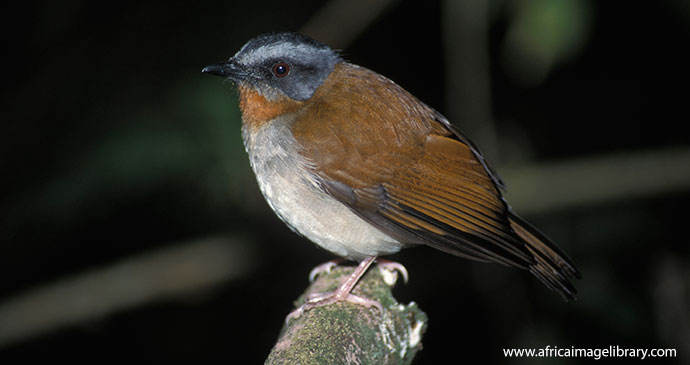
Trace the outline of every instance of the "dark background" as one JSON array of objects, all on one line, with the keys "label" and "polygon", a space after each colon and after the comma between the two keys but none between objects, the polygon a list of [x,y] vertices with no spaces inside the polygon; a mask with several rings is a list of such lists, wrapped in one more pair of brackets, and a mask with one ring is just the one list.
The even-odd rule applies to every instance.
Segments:
[{"label": "dark background", "polygon": [[[308,29],[311,36],[343,49],[345,58],[389,77],[444,114],[476,141],[508,182],[507,200],[569,253],[585,276],[577,284],[581,299],[567,304],[528,274],[494,265],[472,263],[425,248],[412,249],[391,257],[409,268],[410,282],[395,289],[399,302],[415,301],[431,317],[418,364],[470,358],[504,361],[502,347],[676,348],[679,356],[664,362],[690,362],[690,259],[686,235],[690,188],[687,127],[690,3],[670,1],[642,2],[495,0],[455,17],[446,1],[393,1],[353,32],[348,12],[327,28],[309,27],[325,4],[317,1],[212,2],[32,2],[3,4],[4,78],[0,110],[0,359],[67,359],[91,361],[138,358],[257,363],[264,361],[294,300],[306,286],[309,268],[333,257],[287,229],[270,210],[259,193],[242,145],[236,95],[231,85],[199,72],[203,66],[230,58],[249,38],[268,31]],[[155,273],[159,269],[149,256],[211,238],[234,249],[224,262],[238,267],[237,273],[217,276],[205,273],[204,258],[197,258],[194,275],[210,279],[178,289],[187,272],[175,269],[161,281],[170,291],[127,292],[138,276],[98,284],[99,273],[137,261]],[[62,293],[58,288],[93,277],[95,290]],[[110,306],[105,293],[117,282],[117,298],[140,298]],[[63,318],[60,312],[78,302],[79,314]],[[453,44],[459,31],[469,32],[469,42]],[[454,74],[467,95],[449,88]],[[468,31],[463,17],[485,22]],[[486,57],[477,70],[470,61],[478,55]],[[525,192],[530,186],[546,187],[529,196]],[[552,363],[584,361],[551,359]]]}]

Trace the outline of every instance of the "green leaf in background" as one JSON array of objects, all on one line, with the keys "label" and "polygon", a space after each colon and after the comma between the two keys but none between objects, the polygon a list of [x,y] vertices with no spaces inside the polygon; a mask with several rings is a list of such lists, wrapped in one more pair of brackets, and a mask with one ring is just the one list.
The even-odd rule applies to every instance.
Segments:
[{"label": "green leaf in background", "polygon": [[513,14],[503,46],[503,63],[508,74],[518,83],[531,86],[540,84],[553,68],[577,55],[584,45],[590,30],[592,11],[588,1],[574,0],[520,0],[514,2],[512,8]]}]

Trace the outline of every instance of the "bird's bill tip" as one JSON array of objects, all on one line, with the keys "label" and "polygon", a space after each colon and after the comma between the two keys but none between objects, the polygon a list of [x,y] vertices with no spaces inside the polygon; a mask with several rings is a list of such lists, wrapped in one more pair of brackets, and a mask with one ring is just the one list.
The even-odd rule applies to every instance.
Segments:
[{"label": "bird's bill tip", "polygon": [[207,66],[202,69],[202,73],[208,73],[214,75],[228,78],[232,79],[236,81],[241,79],[247,76],[247,73],[242,66],[231,58],[228,62],[213,64]]},{"label": "bird's bill tip", "polygon": [[222,76],[226,76],[227,72],[224,69],[224,64],[214,64],[204,67],[201,72],[204,73],[208,73],[213,75]]}]

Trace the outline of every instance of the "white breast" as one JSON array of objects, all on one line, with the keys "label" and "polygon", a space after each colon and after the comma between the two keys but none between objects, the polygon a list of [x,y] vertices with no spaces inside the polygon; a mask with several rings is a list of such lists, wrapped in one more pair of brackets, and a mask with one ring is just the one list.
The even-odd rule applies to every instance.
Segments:
[{"label": "white breast", "polygon": [[355,259],[395,253],[402,247],[400,243],[377,229],[359,217],[347,207],[321,190],[317,183],[306,170],[308,163],[297,151],[299,147],[290,130],[288,121],[278,118],[251,132],[243,126],[243,134],[246,148],[260,188],[266,200],[279,217],[292,229],[329,251],[340,256]]}]

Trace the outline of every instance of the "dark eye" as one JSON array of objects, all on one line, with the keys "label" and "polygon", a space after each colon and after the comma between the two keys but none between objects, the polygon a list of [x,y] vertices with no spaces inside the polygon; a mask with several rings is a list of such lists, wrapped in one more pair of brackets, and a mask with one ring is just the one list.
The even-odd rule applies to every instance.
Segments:
[{"label": "dark eye", "polygon": [[284,62],[280,62],[274,65],[272,70],[274,75],[277,77],[281,78],[287,76],[290,70],[290,66],[286,63]]}]

